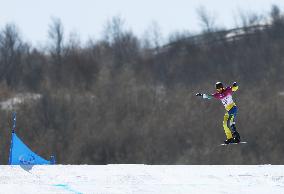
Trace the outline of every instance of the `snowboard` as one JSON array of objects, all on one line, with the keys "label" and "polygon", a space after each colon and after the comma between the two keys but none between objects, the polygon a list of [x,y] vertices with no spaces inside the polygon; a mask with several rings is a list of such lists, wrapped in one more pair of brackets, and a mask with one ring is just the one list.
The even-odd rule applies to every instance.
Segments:
[{"label": "snowboard", "polygon": [[242,141],[238,143],[233,143],[226,144],[224,143],[219,145],[222,146],[226,146],[233,145],[242,144],[246,144],[248,142]]}]

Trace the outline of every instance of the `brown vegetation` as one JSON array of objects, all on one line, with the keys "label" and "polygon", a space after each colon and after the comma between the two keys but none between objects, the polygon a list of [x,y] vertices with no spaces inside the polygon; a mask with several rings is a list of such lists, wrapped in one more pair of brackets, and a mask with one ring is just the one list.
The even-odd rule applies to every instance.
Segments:
[{"label": "brown vegetation", "polygon": [[[192,37],[178,36],[164,47],[151,48],[130,31],[124,30],[121,20],[117,18],[109,23],[106,33],[106,38],[97,42],[91,41],[84,47],[74,40],[64,43],[64,32],[60,20],[54,19],[49,31],[50,43],[48,50],[39,50],[22,41],[14,25],[8,25],[0,32],[0,99],[4,100],[19,92],[39,93],[43,96],[38,100],[22,104],[15,109],[18,115],[17,134],[35,151],[47,159],[51,154],[55,154],[59,163],[68,164],[146,163],[151,164],[262,164],[266,163],[283,164],[284,156],[284,143],[282,143],[282,133],[284,129],[284,97],[278,94],[283,91],[284,49],[284,20],[282,14],[277,7],[273,7],[271,14],[271,23],[263,25],[254,23],[237,28],[237,34],[232,34],[232,30],[217,29],[211,30],[211,25],[207,25],[203,34]],[[213,92],[216,80],[229,84],[236,80],[241,88],[235,95],[235,100],[239,108],[237,126],[242,137],[249,144],[229,147],[217,147],[225,138],[222,126],[224,109],[218,101],[203,101],[195,97],[195,92]],[[1,164],[7,164],[10,143],[11,111],[0,110],[0,142]]]}]

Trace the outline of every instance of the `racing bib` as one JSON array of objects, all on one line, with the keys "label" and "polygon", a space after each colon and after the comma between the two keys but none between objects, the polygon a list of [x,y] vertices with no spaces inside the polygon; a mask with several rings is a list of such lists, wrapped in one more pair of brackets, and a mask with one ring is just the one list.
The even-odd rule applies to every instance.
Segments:
[{"label": "racing bib", "polygon": [[227,96],[221,99],[222,104],[226,107],[227,106],[235,102],[233,101],[232,96],[233,95],[227,95]]}]

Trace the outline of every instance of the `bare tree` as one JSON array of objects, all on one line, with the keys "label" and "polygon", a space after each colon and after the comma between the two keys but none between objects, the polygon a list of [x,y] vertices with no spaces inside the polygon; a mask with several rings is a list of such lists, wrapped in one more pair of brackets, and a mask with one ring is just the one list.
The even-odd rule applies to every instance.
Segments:
[{"label": "bare tree", "polygon": [[271,16],[273,22],[279,21],[281,18],[281,16],[282,18],[280,9],[277,5],[273,5],[271,8],[270,16]]},{"label": "bare tree", "polygon": [[122,37],[126,30],[125,29],[125,21],[122,17],[118,16],[116,16],[111,19],[112,20],[107,21],[107,23],[104,30],[104,36],[106,40],[112,43],[118,40]]},{"label": "bare tree", "polygon": [[284,17],[279,7],[275,5],[274,4],[271,8],[270,17],[272,21],[273,28],[271,32],[275,38],[279,38],[279,40],[281,40],[283,39],[284,25]]},{"label": "bare tree", "polygon": [[131,30],[127,30],[125,27],[125,22],[121,17],[117,16],[112,18],[112,20],[108,22],[105,28],[105,38],[111,47],[113,58],[116,62],[114,63],[116,67],[121,67],[126,64],[132,63],[135,60],[133,60],[137,55],[138,50],[140,45],[138,39],[132,34]]},{"label": "bare tree", "polygon": [[58,18],[52,18],[52,23],[49,25],[49,29],[48,34],[51,41],[51,47],[50,52],[54,58],[55,58],[57,63],[61,63],[61,59],[63,47],[64,29],[61,20]]},{"label": "bare tree", "polygon": [[253,25],[257,25],[261,24],[264,20],[264,16],[259,14],[248,12],[240,10],[239,9],[239,14],[240,26],[243,27],[248,27]]},{"label": "bare tree", "polygon": [[50,42],[50,46],[49,50],[52,60],[54,66],[55,64],[55,66],[52,73],[55,77],[56,80],[54,81],[61,81],[62,61],[63,50],[64,30],[61,20],[58,18],[52,18],[52,22],[49,26],[48,37],[49,35]]},{"label": "bare tree", "polygon": [[156,48],[157,49],[161,46],[163,41],[161,29],[157,22],[155,21],[153,21],[149,26],[145,33],[145,43],[149,45],[148,47]]},{"label": "bare tree", "polygon": [[22,61],[21,62],[21,57],[26,48],[26,50],[28,50],[28,46],[22,43],[17,27],[13,24],[7,24],[2,32],[1,31],[0,38],[0,79],[6,81],[9,86],[15,86],[16,82],[20,79],[17,74],[20,74],[21,70],[20,66]]},{"label": "bare tree", "polygon": [[205,32],[209,32],[214,31],[215,25],[215,19],[216,17],[208,12],[205,7],[202,6],[197,9],[197,14],[199,18],[200,23]]}]

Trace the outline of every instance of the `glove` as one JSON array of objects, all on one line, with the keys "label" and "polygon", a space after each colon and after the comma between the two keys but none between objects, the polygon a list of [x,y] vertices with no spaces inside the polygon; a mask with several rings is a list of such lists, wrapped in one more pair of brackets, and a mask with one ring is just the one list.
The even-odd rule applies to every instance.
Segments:
[{"label": "glove", "polygon": [[237,86],[237,82],[234,82],[233,85],[233,87],[236,87]]},{"label": "glove", "polygon": [[196,96],[202,96],[202,94],[200,93],[196,93]]}]

